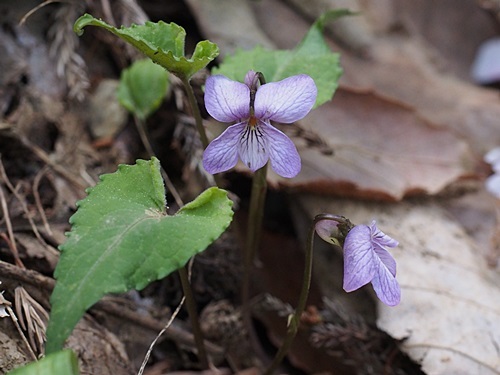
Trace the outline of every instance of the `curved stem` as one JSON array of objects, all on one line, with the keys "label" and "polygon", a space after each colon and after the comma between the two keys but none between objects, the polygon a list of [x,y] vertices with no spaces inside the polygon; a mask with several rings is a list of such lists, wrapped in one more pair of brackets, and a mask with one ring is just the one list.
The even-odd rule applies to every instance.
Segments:
[{"label": "curved stem", "polygon": [[338,224],[340,232],[345,235],[352,227],[352,223],[346,218],[342,216],[329,214],[317,214],[310,226],[305,252],[305,266],[302,286],[297,306],[293,315],[289,318],[287,334],[272,363],[264,373],[264,375],[271,375],[277,368],[287,353],[296,335],[300,323],[300,319],[305,308],[310,287],[312,272],[313,252],[314,238],[316,225],[319,221],[326,220],[334,221]]},{"label": "curved stem", "polygon": [[272,363],[264,373],[264,375],[271,375],[278,367],[287,353],[296,335],[300,323],[300,319],[305,308],[309,292],[312,274],[313,251],[315,228],[316,220],[314,220],[310,228],[305,253],[305,265],[302,285],[297,306],[293,315],[290,316],[288,323],[287,334]]},{"label": "curved stem", "polygon": [[208,359],[204,343],[203,335],[200,327],[197,310],[197,306],[194,298],[189,280],[188,273],[185,267],[182,267],[178,270],[180,278],[185,299],[185,304],[187,309],[191,324],[196,346],[198,351],[198,356],[202,368],[206,370],[209,366]]},{"label": "curved stem", "polygon": [[180,77],[185,89],[187,94],[188,100],[190,104],[195,121],[196,125],[203,147],[206,148],[209,144],[207,135],[206,134],[204,126],[203,126],[201,114],[191,85],[190,84],[188,79]]}]

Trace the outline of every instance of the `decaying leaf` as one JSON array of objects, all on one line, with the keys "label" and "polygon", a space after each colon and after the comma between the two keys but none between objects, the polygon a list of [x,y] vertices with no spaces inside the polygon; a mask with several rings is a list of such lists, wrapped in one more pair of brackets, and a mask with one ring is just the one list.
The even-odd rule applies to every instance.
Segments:
[{"label": "decaying leaf", "polygon": [[[302,122],[303,127],[310,129],[333,150],[333,154],[325,153],[320,149],[304,144],[302,139],[295,139],[302,158],[302,172],[292,180],[271,175],[272,182],[304,190],[333,195],[396,200],[417,193],[436,194],[449,184],[466,175],[471,173],[474,162],[473,156],[467,144],[448,129],[430,123],[419,116],[414,110],[403,104],[368,91],[357,91],[341,88],[337,92],[332,102],[328,103],[312,112]],[[282,129],[290,133],[294,130],[283,125]]]}]

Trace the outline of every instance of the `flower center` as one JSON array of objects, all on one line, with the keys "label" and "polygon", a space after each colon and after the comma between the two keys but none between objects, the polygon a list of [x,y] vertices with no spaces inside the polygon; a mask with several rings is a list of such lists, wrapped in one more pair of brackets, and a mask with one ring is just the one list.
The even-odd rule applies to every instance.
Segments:
[{"label": "flower center", "polygon": [[253,130],[257,124],[258,123],[257,118],[253,115],[251,115],[248,121],[248,126],[250,126]]}]

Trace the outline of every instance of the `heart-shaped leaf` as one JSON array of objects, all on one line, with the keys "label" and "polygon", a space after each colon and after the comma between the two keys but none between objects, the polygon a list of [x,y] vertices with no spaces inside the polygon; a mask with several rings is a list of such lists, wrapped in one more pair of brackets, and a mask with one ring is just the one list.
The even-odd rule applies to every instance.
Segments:
[{"label": "heart-shaped leaf", "polygon": [[290,76],[300,74],[307,74],[313,78],[316,84],[318,92],[315,108],[331,99],[338,85],[338,81],[342,71],[339,62],[339,54],[332,52],[324,39],[323,30],[326,22],[344,16],[353,14],[350,10],[341,9],[327,12],[320,17],[312,26],[302,41],[292,50],[268,50],[259,46],[247,51],[239,50],[232,56],[227,56],[219,68],[214,68],[212,73],[224,75],[234,80],[242,81],[249,70],[259,71],[263,73],[267,81],[278,81]]},{"label": "heart-shaped leaf", "polygon": [[33,362],[27,365],[14,370],[8,373],[10,375],[79,375],[78,362],[76,356],[72,350],[63,350],[47,356],[35,362]]},{"label": "heart-shaped leaf", "polygon": [[136,165],[120,165],[117,172],[101,176],[101,182],[88,191],[88,196],[77,204],[78,210],[71,218],[72,229],[66,241],[61,247],[61,256],[55,272],[57,282],[51,298],[52,308],[47,334],[46,352],[50,353],[60,349],[76,324],[86,310],[107,293],[119,293],[134,289],[142,289],[150,282],[164,277],[183,266],[194,255],[202,251],[222,234],[232,220],[232,204],[224,190],[213,188],[207,190],[172,216],[166,214],[165,193],[158,160],[154,158],[150,161],[138,160]]},{"label": "heart-shaped leaf", "polygon": [[128,68],[122,71],[117,94],[118,99],[121,104],[140,119],[144,120],[159,107],[167,92],[168,80],[168,74],[164,68],[154,63],[149,59],[144,59],[135,62]]},{"label": "heart-shaped leaf", "polygon": [[219,52],[217,45],[209,41],[201,41],[196,46],[192,57],[188,59],[184,55],[184,48],[186,32],[182,27],[174,23],[167,23],[160,21],[156,23],[147,21],[144,25],[134,25],[127,27],[116,28],[99,19],[95,18],[89,14],[85,14],[78,19],[74,25],[74,30],[78,35],[82,35],[84,27],[91,25],[101,27],[111,32],[135,47],[156,63],[162,66],[172,73],[184,79],[188,79],[199,70],[205,67],[218,56]]}]

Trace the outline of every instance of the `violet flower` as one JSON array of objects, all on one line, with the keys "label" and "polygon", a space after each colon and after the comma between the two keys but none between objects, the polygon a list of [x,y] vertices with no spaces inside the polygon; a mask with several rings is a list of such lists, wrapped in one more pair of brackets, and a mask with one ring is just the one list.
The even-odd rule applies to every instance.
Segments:
[{"label": "violet flower", "polygon": [[398,242],[382,232],[377,227],[373,220],[370,226],[364,225],[358,225],[351,229],[345,238],[344,249],[344,278],[343,287],[346,292],[351,292],[371,282],[378,298],[384,303],[390,306],[394,306],[399,304],[401,295],[400,287],[396,279],[396,263],[394,259],[385,247],[396,247]]},{"label": "violet flower", "polygon": [[245,83],[238,82],[221,75],[215,75],[208,78],[206,82],[205,93],[205,105],[208,112],[213,118],[221,122],[236,122],[210,143],[203,154],[203,164],[206,171],[212,174],[226,171],[233,168],[237,163],[239,157],[252,172],[261,169],[270,159],[272,169],[279,175],[289,178],[296,176],[300,172],[301,166],[300,156],[294,144],[285,134],[271,125],[270,120],[282,123],[290,123],[303,119],[312,108],[315,102],[317,94],[317,89],[313,79],[305,74],[290,77],[278,82],[271,82],[258,87],[258,74],[250,70],[245,77]]}]

